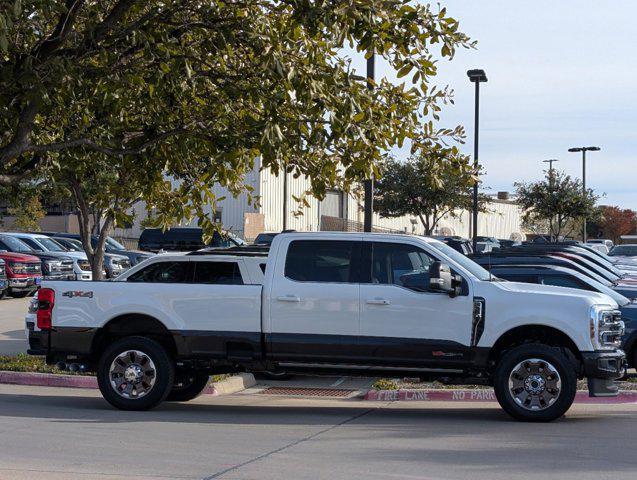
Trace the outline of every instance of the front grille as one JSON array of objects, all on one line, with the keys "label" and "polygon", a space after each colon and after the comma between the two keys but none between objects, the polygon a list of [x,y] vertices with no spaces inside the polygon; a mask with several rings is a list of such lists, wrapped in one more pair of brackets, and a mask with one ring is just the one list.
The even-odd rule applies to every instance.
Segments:
[{"label": "front grille", "polygon": [[60,272],[65,274],[69,273],[73,273],[73,262],[69,260],[70,261],[62,261],[61,264],[60,268]]},{"label": "front grille", "polygon": [[25,263],[26,271],[26,273],[41,273],[41,267],[40,263]]},{"label": "front grille", "polygon": [[80,260],[78,261],[78,265],[82,271],[91,271],[91,267],[89,262],[87,261],[89,260]]}]

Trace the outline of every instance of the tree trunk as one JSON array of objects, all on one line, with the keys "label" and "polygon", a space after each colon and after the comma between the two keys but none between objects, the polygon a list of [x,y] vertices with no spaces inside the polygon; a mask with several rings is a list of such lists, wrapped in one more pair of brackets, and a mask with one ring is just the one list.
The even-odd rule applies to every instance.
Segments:
[{"label": "tree trunk", "polygon": [[92,275],[95,282],[103,279],[103,270],[106,238],[108,237],[113,225],[113,219],[109,214],[103,223],[99,233],[97,243],[94,249],[93,257],[91,261]]},{"label": "tree trunk", "polygon": [[429,237],[432,233],[433,229],[430,225],[429,217],[430,216],[426,215],[418,214],[419,218],[424,229],[424,234]]}]

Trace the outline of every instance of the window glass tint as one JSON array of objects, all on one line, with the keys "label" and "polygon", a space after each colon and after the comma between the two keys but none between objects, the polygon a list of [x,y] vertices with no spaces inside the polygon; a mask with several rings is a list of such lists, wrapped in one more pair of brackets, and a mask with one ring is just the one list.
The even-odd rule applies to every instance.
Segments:
[{"label": "window glass tint", "polygon": [[381,243],[373,243],[371,281],[376,284],[392,284],[418,291],[427,291],[429,287],[429,267],[436,260],[418,247],[403,244]]},{"label": "window glass tint", "polygon": [[291,242],[287,254],[285,269],[285,276],[295,281],[320,282],[336,282],[343,283],[356,281],[354,273],[354,255],[360,247],[360,242],[348,241],[299,240]]},{"label": "window glass tint", "polygon": [[20,240],[27,244],[31,248],[36,251],[43,252],[43,247],[33,240],[29,238],[21,238]]},{"label": "window glass tint", "polygon": [[538,279],[537,275],[520,274],[501,273],[494,269],[493,274],[496,276],[512,282],[529,283],[538,283]]},{"label": "window glass tint", "polygon": [[592,290],[591,287],[576,279],[571,277],[565,276],[559,275],[561,276],[540,276],[542,284],[547,285],[580,289]]},{"label": "window glass tint", "polygon": [[126,280],[132,282],[161,283],[192,283],[192,274],[191,263],[187,262],[159,262],[151,265],[135,273]]},{"label": "window glass tint", "polygon": [[195,283],[200,284],[215,284],[240,285],[244,283],[237,262],[197,262],[195,266]]}]

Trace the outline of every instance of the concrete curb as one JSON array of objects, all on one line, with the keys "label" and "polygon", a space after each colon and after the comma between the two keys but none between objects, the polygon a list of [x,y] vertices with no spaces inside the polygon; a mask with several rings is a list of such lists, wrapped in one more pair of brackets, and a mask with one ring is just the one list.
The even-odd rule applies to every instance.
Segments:
[{"label": "concrete curb", "polygon": [[[473,390],[467,389],[430,390],[420,389],[404,389],[402,390],[370,390],[364,395],[363,400],[370,401],[433,401],[456,402],[497,402],[493,389],[477,389]],[[612,397],[589,397],[588,391],[578,391],[575,399],[575,403],[597,404],[614,404],[637,403],[637,391],[621,391],[618,396]]]},{"label": "concrete curb", "polygon": [[[68,375],[24,372],[0,371],[0,384],[6,384],[53,387],[94,389],[98,388],[96,376],[78,375]],[[203,394],[214,395],[224,395],[238,392],[255,385],[256,381],[252,374],[242,373],[218,382],[211,384],[204,390]]]},{"label": "concrete curb", "polygon": [[212,386],[217,393],[217,395],[225,395],[239,392],[256,385],[256,381],[254,375],[250,373],[239,373],[219,382],[212,384]]}]

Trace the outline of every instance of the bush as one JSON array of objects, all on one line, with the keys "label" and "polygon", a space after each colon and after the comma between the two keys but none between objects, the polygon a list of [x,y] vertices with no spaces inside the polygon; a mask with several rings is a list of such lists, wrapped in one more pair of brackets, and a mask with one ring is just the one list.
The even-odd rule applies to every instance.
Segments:
[{"label": "bush", "polygon": [[372,387],[377,390],[397,390],[400,388],[399,387],[396,381],[391,379],[378,379],[373,383]]}]

